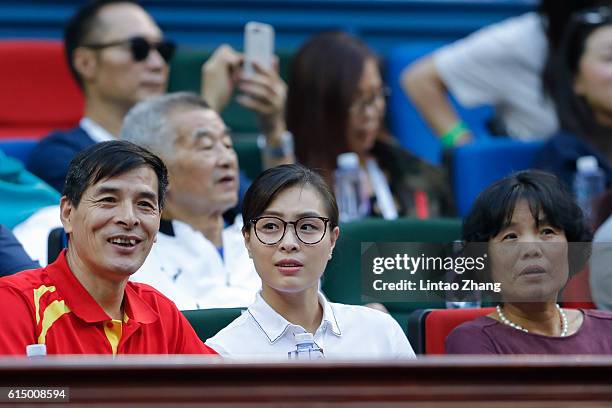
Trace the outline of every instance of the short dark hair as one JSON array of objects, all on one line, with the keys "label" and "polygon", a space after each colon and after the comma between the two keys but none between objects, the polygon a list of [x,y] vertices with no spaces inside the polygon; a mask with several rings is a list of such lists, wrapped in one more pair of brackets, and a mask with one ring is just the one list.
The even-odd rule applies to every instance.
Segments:
[{"label": "short dark hair", "polygon": [[[366,62],[370,58],[377,59],[375,53],[360,39],[340,31],[323,32],[313,37],[302,46],[292,60],[290,71],[286,108],[287,126],[295,137],[295,152],[298,160],[309,167],[323,170],[323,175],[331,181],[331,173],[336,167],[336,159],[338,155],[349,151],[347,136],[349,117],[349,110],[358,89],[358,85]],[[321,150],[319,146],[327,146]]]},{"label": "short dark hair", "polygon": [[147,166],[155,172],[158,182],[158,203],[161,210],[164,205],[165,196],[168,185],[168,176],[166,167],[160,158],[147,150],[130,142],[117,140],[98,143],[78,153],[71,161],[66,178],[63,194],[77,208],[86,189],[104,179],[115,177],[142,166]]},{"label": "short dark hair", "polygon": [[[546,220],[554,227],[563,231],[568,242],[591,242],[592,234],[585,221],[582,211],[566,187],[555,175],[537,170],[527,170],[512,174],[494,183],[479,194],[463,223],[462,237],[465,243],[482,242],[488,242],[510,223],[517,203],[521,200],[527,200],[531,213],[537,224],[540,212],[546,216]],[[569,262],[570,275],[581,270],[590,255],[590,245],[570,246]]]},{"label": "short dark hair", "polygon": [[330,226],[332,228],[338,225],[339,216],[337,203],[334,195],[329,186],[320,175],[304,166],[300,164],[289,164],[270,168],[263,172],[256,178],[248,189],[244,197],[242,213],[243,219],[243,232],[246,232],[250,228],[251,220],[261,215],[268,207],[278,194],[289,188],[296,186],[311,186],[319,193],[325,204]]},{"label": "short dark hair", "polygon": [[85,39],[89,37],[96,25],[96,19],[100,10],[107,5],[121,3],[128,3],[140,5],[137,0],[92,0],[87,3],[78,9],[74,15],[70,18],[64,29],[64,39],[65,55],[67,63],[74,78],[81,89],[83,89],[83,80],[73,64],[73,57],[75,49],[82,45]]}]

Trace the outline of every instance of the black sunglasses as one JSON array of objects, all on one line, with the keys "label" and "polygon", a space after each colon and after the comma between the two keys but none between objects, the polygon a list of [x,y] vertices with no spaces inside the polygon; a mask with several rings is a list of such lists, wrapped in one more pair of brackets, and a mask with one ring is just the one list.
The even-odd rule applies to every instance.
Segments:
[{"label": "black sunglasses", "polygon": [[166,62],[169,63],[173,56],[176,49],[175,42],[164,40],[152,43],[143,37],[137,36],[124,40],[101,44],[89,44],[81,45],[84,47],[98,50],[110,47],[125,45],[129,45],[133,60],[136,62],[144,61],[148,56],[152,48],[155,48]]}]

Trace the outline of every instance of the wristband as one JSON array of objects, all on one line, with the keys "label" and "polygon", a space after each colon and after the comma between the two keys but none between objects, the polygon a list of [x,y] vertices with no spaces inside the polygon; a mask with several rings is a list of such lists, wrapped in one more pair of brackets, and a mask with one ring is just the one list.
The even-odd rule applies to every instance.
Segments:
[{"label": "wristband", "polygon": [[268,146],[267,141],[265,136],[260,134],[257,139],[257,145],[264,155],[273,158],[278,158],[278,159],[294,154],[294,148],[293,135],[288,131],[284,131],[281,136],[279,146]]},{"label": "wristband", "polygon": [[462,135],[468,131],[468,129],[464,122],[460,121],[454,125],[445,133],[441,137],[441,142],[443,146],[447,148],[451,148],[455,146],[457,141],[460,137]]}]

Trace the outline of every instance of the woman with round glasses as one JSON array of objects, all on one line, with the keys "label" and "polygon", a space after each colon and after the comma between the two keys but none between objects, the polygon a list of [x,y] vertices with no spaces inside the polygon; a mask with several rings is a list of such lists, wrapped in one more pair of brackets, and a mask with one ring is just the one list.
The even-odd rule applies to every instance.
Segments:
[{"label": "woman with round glasses", "polygon": [[333,193],[319,175],[301,165],[293,164],[280,166],[264,171],[251,185],[245,196],[243,210],[245,244],[262,281],[262,289],[253,305],[243,314],[205,343],[224,356],[237,358],[261,355],[270,358],[286,359],[289,353],[296,350],[296,340],[304,333],[312,333],[316,349],[322,350],[324,357],[341,358],[376,358],[381,359],[414,358],[414,352],[397,322],[387,314],[366,307],[331,303],[319,292],[319,283],[339,235],[338,210]]},{"label": "woman with round glasses", "polygon": [[360,40],[343,32],[328,32],[315,36],[302,46],[292,61],[286,105],[288,130],[295,136],[295,156],[299,162],[311,168],[321,169],[325,177],[330,180],[335,169],[338,155],[347,152],[355,152],[367,176],[372,206],[371,215],[392,219],[398,216],[414,216],[425,218],[454,214],[451,194],[445,173],[440,169],[418,158],[401,147],[384,129],[384,123],[386,89],[382,81],[376,55]]},{"label": "woman with round glasses", "polygon": [[567,28],[556,59],[549,62],[550,80],[550,88],[561,123],[562,130],[549,141],[539,153],[535,161],[535,167],[552,172],[562,179],[567,185],[571,186],[576,172],[576,160],[583,156],[596,156],[599,166],[605,171],[608,186],[612,184],[612,9],[608,7],[589,8],[574,14]]},{"label": "woman with round glasses", "polygon": [[612,354],[612,314],[594,310],[565,309],[557,303],[559,294],[572,274],[579,271],[586,263],[590,250],[590,233],[583,220],[582,212],[564,186],[554,175],[538,171],[525,171],[514,174],[494,183],[479,195],[464,223],[463,236],[469,256],[487,256],[489,266],[484,270],[485,280],[501,283],[500,302],[492,313],[461,325],[452,331],[446,339],[446,352],[451,354]]}]

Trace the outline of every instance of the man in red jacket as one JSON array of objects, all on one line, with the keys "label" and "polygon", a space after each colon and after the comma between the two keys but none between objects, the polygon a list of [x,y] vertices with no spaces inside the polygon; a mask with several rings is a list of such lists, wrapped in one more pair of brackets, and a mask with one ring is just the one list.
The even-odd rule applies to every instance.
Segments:
[{"label": "man in red jacket", "polygon": [[127,280],[143,263],[150,251],[158,230],[168,182],[166,167],[158,157],[144,149],[125,141],[112,141],[97,144],[83,151],[71,162],[61,203],[61,221],[70,239],[68,247],[55,262],[46,267],[22,272],[0,280],[0,354],[24,355],[29,344],[45,344],[48,354],[213,354],[199,339],[185,318],[171,301],[148,285],[132,283]]}]

